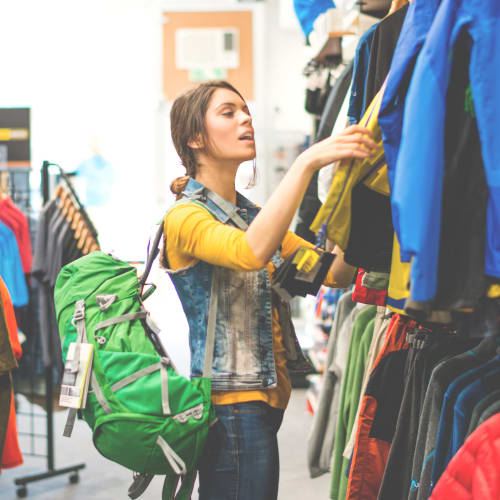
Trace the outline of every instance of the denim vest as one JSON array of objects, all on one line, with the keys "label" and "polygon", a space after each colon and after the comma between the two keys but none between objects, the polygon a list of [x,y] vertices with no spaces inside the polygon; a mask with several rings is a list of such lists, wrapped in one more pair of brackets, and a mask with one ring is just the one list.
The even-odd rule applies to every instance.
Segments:
[{"label": "denim vest", "polygon": [[[289,369],[297,371],[310,371],[310,367],[303,355],[295,335],[291,321],[289,305],[280,301],[271,289],[271,284],[266,268],[259,271],[237,271],[200,261],[192,266],[174,271],[168,270],[188,321],[190,333],[189,338],[191,354],[191,377],[198,377],[202,375],[205,352],[205,345],[209,308],[214,272],[218,272],[217,303],[214,355],[212,370],[212,388],[218,390],[252,390],[276,387],[277,381],[273,350],[272,325],[272,304],[279,308],[280,323],[283,331],[283,341],[287,356]],[[235,225],[230,215],[236,213],[249,225],[260,209],[237,192],[237,207],[224,200],[195,180],[191,178],[186,186],[183,199],[177,203],[194,202],[203,206],[222,223]],[[271,260],[276,267],[283,261],[278,251]],[[216,201],[207,197],[208,192]]]}]

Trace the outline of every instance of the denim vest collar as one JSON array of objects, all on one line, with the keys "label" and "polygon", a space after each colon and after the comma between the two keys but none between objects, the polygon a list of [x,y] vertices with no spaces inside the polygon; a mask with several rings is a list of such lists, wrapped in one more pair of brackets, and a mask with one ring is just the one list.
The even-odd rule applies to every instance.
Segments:
[{"label": "denim vest collar", "polygon": [[[235,213],[244,219],[248,225],[261,209],[237,191],[236,196],[236,206],[218,195],[202,184],[194,179],[190,178],[183,192],[185,198],[199,201],[205,204],[215,216],[220,221],[226,224],[231,222],[231,215]],[[209,199],[207,195],[210,192],[216,199],[216,201]]]}]

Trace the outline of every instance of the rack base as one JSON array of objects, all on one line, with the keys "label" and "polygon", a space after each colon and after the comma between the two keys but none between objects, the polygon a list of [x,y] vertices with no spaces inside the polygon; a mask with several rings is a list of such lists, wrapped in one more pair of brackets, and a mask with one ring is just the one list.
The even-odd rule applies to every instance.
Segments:
[{"label": "rack base", "polygon": [[68,473],[73,473],[69,476],[69,480],[71,484],[75,484],[79,482],[79,476],[78,471],[86,467],[86,465],[83,463],[60,469],[49,470],[45,472],[33,475],[21,477],[14,480],[14,482],[17,486],[21,486],[17,490],[17,495],[19,498],[23,498],[27,496],[27,484],[33,482],[54,477],[60,475]]}]

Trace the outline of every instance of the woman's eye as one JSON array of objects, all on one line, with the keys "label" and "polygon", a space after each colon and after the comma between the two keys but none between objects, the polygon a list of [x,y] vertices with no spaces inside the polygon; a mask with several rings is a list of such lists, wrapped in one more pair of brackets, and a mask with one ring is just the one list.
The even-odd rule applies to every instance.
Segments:
[{"label": "woman's eye", "polygon": [[234,113],[230,111],[229,112],[225,112],[224,111],[223,116],[232,116],[233,114]]}]

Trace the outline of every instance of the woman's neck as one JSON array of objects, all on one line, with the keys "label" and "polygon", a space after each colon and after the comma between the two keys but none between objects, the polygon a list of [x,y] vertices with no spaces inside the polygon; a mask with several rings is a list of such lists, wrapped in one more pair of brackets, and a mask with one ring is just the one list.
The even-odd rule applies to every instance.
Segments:
[{"label": "woman's neck", "polygon": [[226,200],[236,205],[236,198],[235,179],[237,170],[237,166],[229,167],[218,164],[218,165],[205,164],[200,166],[199,170],[195,177],[196,180]]}]

